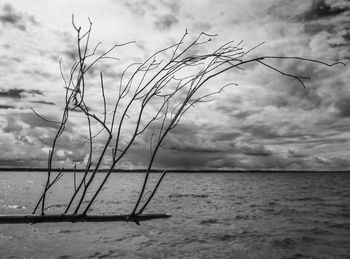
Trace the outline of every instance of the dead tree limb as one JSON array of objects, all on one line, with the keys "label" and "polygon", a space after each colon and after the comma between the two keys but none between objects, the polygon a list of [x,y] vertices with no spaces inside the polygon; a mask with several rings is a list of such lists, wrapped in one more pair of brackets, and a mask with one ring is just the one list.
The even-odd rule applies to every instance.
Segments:
[{"label": "dead tree limb", "polygon": [[92,215],[70,214],[71,215],[63,214],[53,214],[51,215],[0,215],[0,224],[21,224],[23,223],[28,224],[60,222],[73,222],[71,223],[80,222],[110,222],[117,221],[130,222],[134,222],[138,224],[139,222],[144,221],[156,219],[164,219],[172,217],[166,214],[153,214],[131,215]]}]

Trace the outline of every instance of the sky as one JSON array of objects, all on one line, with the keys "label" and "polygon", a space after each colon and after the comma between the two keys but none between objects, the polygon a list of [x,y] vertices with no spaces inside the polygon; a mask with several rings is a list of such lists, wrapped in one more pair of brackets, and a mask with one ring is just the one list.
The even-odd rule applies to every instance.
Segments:
[{"label": "sky", "polygon": [[[306,80],[304,89],[298,82],[259,65],[247,66],[244,71],[231,70],[222,77],[209,83],[206,87],[216,87],[229,81],[239,85],[221,92],[212,102],[200,104],[189,111],[178,126],[168,136],[155,161],[155,168],[200,169],[224,169],[323,170],[350,170],[350,164],[350,53],[350,2],[343,0],[264,0],[260,1],[246,0],[156,0],[152,1],[140,0],[131,1],[117,0],[38,0],[34,1],[18,0],[5,1],[0,0],[0,167],[46,167],[49,150],[58,126],[43,120],[33,113],[31,108],[45,118],[55,121],[60,120],[65,94],[58,61],[62,59],[63,74],[67,74],[76,57],[76,35],[71,23],[72,13],[76,23],[83,28],[88,28],[88,17],[93,23],[91,45],[102,42],[101,48],[106,50],[115,43],[134,41],[136,43],[119,48],[113,53],[120,61],[108,60],[96,67],[103,70],[106,89],[111,89],[117,85],[122,69],[132,62],[144,60],[156,51],[177,42],[187,29],[191,40],[201,32],[217,34],[208,47],[214,48],[230,40],[237,42],[243,40],[247,49],[265,41],[252,55],[296,56],[315,59],[330,63],[341,61],[348,66],[338,65],[329,67],[318,64],[294,60],[272,61],[268,63],[287,73],[308,76],[312,79]],[[83,119],[73,116],[74,120],[67,125],[66,133],[60,138],[55,156],[55,166],[70,167],[86,158],[86,126]],[[125,158],[116,168],[144,168],[149,161],[148,136],[141,136]],[[98,80],[99,73],[95,71],[91,76],[91,85],[88,92],[91,97],[91,108],[97,112],[101,104]],[[97,155],[105,138],[102,136],[95,140]],[[105,97],[112,102],[113,93]]]}]

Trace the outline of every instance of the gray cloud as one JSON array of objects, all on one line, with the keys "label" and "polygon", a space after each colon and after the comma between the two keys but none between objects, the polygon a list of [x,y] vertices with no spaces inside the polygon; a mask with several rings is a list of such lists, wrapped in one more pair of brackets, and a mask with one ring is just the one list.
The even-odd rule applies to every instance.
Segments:
[{"label": "gray cloud", "polygon": [[209,31],[213,26],[210,22],[206,21],[195,21],[194,23],[193,21],[192,28],[196,31],[198,31],[209,32]]},{"label": "gray cloud", "polygon": [[25,97],[23,96],[27,94],[34,95],[43,95],[43,93],[39,90],[34,89],[30,90],[20,89],[15,88],[15,89],[4,90],[0,90],[0,97],[4,97],[9,98],[19,99]]},{"label": "gray cloud", "polygon": [[214,133],[214,136],[212,138],[213,140],[218,141],[223,141],[227,140],[231,141],[236,139],[240,137],[242,135],[241,132],[237,131],[235,132],[222,132]]},{"label": "gray cloud", "polygon": [[179,1],[166,0],[156,1],[140,0],[136,0],[134,1],[124,1],[123,4],[126,7],[134,14],[142,15],[143,16],[149,13],[153,13],[153,14],[161,12],[158,10],[162,9],[173,14],[177,14],[180,12],[181,8],[181,2]]},{"label": "gray cloud", "polygon": [[163,0],[159,2],[165,7],[169,9],[171,13],[178,14],[179,14],[179,13],[181,9],[181,2],[180,0],[176,1],[168,0]]},{"label": "gray cloud", "polygon": [[206,163],[209,161],[218,159],[220,155],[216,153],[195,153],[177,150],[163,150],[158,153],[155,163],[155,167],[161,168],[165,168],[188,169],[195,169],[204,168]]},{"label": "gray cloud", "polygon": [[16,106],[8,105],[0,105],[0,109],[14,109],[15,107]]},{"label": "gray cloud", "polygon": [[263,145],[262,144],[252,143],[245,143],[241,142],[235,144],[235,148],[236,152],[246,155],[251,156],[270,156],[273,154],[272,150],[270,150]]},{"label": "gray cloud", "polygon": [[288,150],[288,156],[294,158],[302,158],[307,157],[307,155],[302,153],[295,150]]},{"label": "gray cloud", "polygon": [[220,157],[222,158],[213,159],[206,162],[205,166],[208,168],[212,168],[213,170],[222,169],[242,169],[242,164],[241,164],[239,159],[235,157]]},{"label": "gray cloud", "polygon": [[335,102],[335,106],[338,110],[338,116],[341,117],[350,117],[350,96],[342,96],[344,97],[339,97]]},{"label": "gray cloud", "polygon": [[22,98],[22,95],[21,95],[24,91],[24,89],[11,89],[9,90],[2,90],[0,91],[0,95],[1,97],[14,98],[18,98],[16,99]]},{"label": "gray cloud", "polygon": [[[347,140],[350,109],[348,104],[347,73],[339,74],[337,68],[325,69],[309,64],[285,61],[271,61],[273,65],[287,73],[300,74],[313,77],[312,81],[307,82],[305,90],[294,80],[290,80],[271,71],[267,72],[259,66],[246,67],[251,73],[236,71],[234,77],[229,76],[242,85],[236,90],[229,90],[219,97],[213,105],[199,107],[202,111],[193,109],[193,122],[184,120],[169,136],[164,147],[157,158],[157,166],[175,168],[201,168],[205,167],[216,168],[268,169],[277,168],[309,168],[315,165],[332,168],[332,161],[339,166],[347,166],[346,159],[332,159],[334,150],[327,152],[328,146],[338,147]],[[225,39],[242,37],[254,42],[255,38],[270,41],[261,50],[282,55],[298,55],[319,58],[329,61],[341,59],[348,54],[349,33],[346,29],[348,25],[348,11],[338,11],[347,9],[348,1],[316,1],[310,6],[311,1],[280,0],[257,3],[243,1],[193,2],[135,0],[137,1],[124,1],[131,13],[123,13],[120,17],[132,17],[136,20],[126,25],[140,24],[145,21],[152,21],[144,28],[150,35],[142,35],[144,47],[137,50],[144,54],[150,49],[147,41],[154,42],[154,35],[165,35],[170,39],[166,30],[180,30],[180,25],[189,26],[191,31],[211,29]],[[48,149],[57,128],[55,124],[49,124],[32,114],[8,114],[14,101],[20,103],[23,108],[30,106],[29,102],[43,105],[44,117],[50,113],[52,102],[48,102],[42,92],[22,89],[0,90],[0,95],[5,101],[2,106],[5,122],[4,139],[15,139],[5,147],[13,147],[11,155],[1,154],[5,158],[18,157],[18,161],[27,157],[21,151],[31,152],[35,143],[35,148]],[[43,71],[35,71],[34,63],[42,60],[44,51],[40,51],[41,58],[37,58],[39,51],[32,52],[33,56],[24,55],[21,64],[13,62],[9,69],[9,58],[0,64],[6,73],[12,69],[22,75],[23,69],[33,68],[20,83],[15,80],[17,87],[42,87],[52,100],[59,95],[52,89],[46,89],[37,78],[50,76]],[[79,161],[85,157],[80,145],[87,138],[79,135],[84,133],[83,125],[75,125],[70,127],[58,146],[60,153],[57,158],[60,162]],[[1,19],[2,33],[21,24],[29,30],[29,17],[10,8],[0,11]],[[74,43],[70,36],[55,32],[57,43],[57,52],[51,55],[56,62],[62,54],[65,62],[76,58]],[[129,164],[142,167],[146,164],[149,152],[148,148],[143,154],[132,151]],[[3,45],[13,58],[20,53],[15,44]],[[136,149],[148,147],[146,139],[141,138]],[[91,70],[89,76],[106,69],[98,64],[96,71]],[[235,4],[246,10],[253,10],[246,15],[238,8],[234,9]],[[315,3],[328,7],[325,11],[319,10]],[[270,5],[276,6],[272,14],[266,11]],[[106,81],[113,81],[108,73],[111,69],[105,72]],[[21,33],[30,36],[28,43],[35,42],[30,33]],[[311,155],[326,153],[318,160]],[[237,22],[235,28],[231,27],[234,18]],[[198,7],[199,13],[193,12],[193,7]],[[71,113],[72,117],[79,117],[79,113]],[[150,27],[155,26],[158,31],[151,31]],[[58,82],[58,78],[51,78],[51,82]],[[52,66],[47,62],[47,72]],[[51,121],[59,119],[48,116]],[[39,44],[43,50],[48,47]],[[6,13],[15,14],[4,17]],[[34,157],[40,161],[39,154]],[[10,77],[3,82],[10,82]],[[6,84],[6,88],[14,87]],[[12,121],[6,121],[10,116]],[[210,44],[216,44],[215,40]]]},{"label": "gray cloud", "polygon": [[203,153],[203,156],[205,156],[209,153],[228,153],[241,154],[249,156],[270,156],[274,153],[272,151],[261,144],[248,141],[236,141],[235,138],[242,135],[241,133],[233,134],[214,134],[203,129],[201,133],[197,132],[193,134],[190,132],[181,131],[183,132],[176,134],[169,134],[165,144],[164,148],[172,150],[181,151],[185,151],[191,153]]},{"label": "gray cloud", "polygon": [[348,158],[340,157],[327,157],[315,155],[314,158],[315,161],[319,164],[323,166],[327,166],[327,168],[337,169],[341,169],[350,167],[350,161]]},{"label": "gray cloud", "polygon": [[312,4],[309,10],[308,10],[301,14],[298,18],[303,21],[308,21],[318,19],[323,19],[335,16],[340,15],[350,10],[349,5],[346,6],[346,4],[342,5],[337,5],[336,3],[340,1],[313,0]]},{"label": "gray cloud", "polygon": [[54,77],[54,75],[49,72],[48,72],[41,68],[42,69],[36,69],[28,70],[26,69],[22,71],[22,73],[27,74],[29,74],[31,76],[36,76],[41,77],[47,80]]},{"label": "gray cloud", "polygon": [[228,156],[210,160],[207,161],[206,166],[207,167],[215,169],[237,169],[254,170],[258,169],[263,170],[280,170],[297,168],[301,168],[305,165],[305,161],[301,159],[291,159],[277,155],[265,157],[257,156],[251,156],[247,157],[239,156]]},{"label": "gray cloud", "polygon": [[254,122],[254,124],[242,126],[240,127],[240,131],[245,133],[248,134],[254,138],[256,138],[261,139],[261,138],[265,139],[269,139],[280,138],[281,136],[281,134],[276,130],[274,125],[259,124],[255,124]]},{"label": "gray cloud", "polygon": [[168,15],[163,15],[157,18],[157,19],[154,24],[157,29],[162,31],[167,30],[168,30],[174,25],[177,23],[178,23],[178,19],[174,16],[171,14],[166,14]]},{"label": "gray cloud", "polygon": [[123,3],[133,14],[144,15],[149,12],[152,11],[154,11],[158,9],[157,5],[155,5],[149,1],[139,0],[135,1],[124,1]]},{"label": "gray cloud", "polygon": [[13,117],[8,117],[7,119],[7,123],[5,127],[4,126],[3,131],[6,133],[10,133],[10,132],[14,133],[16,132],[20,132],[23,128],[22,126],[18,124],[18,120],[17,122]]},{"label": "gray cloud", "polygon": [[78,54],[76,50],[72,47],[73,48],[70,48],[64,51],[63,54],[65,56],[69,58],[67,59],[74,61],[78,59]]},{"label": "gray cloud", "polygon": [[[11,117],[30,126],[30,128],[48,128],[57,129],[59,125],[59,124],[49,122],[44,120],[33,113],[21,113],[19,114],[13,113],[8,115],[8,117]],[[45,119],[52,121],[59,121],[59,118],[51,115],[44,115]],[[71,125],[66,125],[68,126],[66,130],[71,130]]]},{"label": "gray cloud", "polygon": [[[56,133],[57,127],[42,120],[33,114],[19,114],[13,113],[6,116],[7,123],[0,131],[2,130],[1,140],[3,148],[0,151],[0,156],[5,164],[14,165],[15,167],[19,163],[25,166],[29,166],[33,164],[35,166],[44,166],[46,165],[41,163],[46,160],[47,156],[46,152],[44,150],[51,148],[52,142]],[[68,127],[66,132],[59,139],[56,148],[55,162],[54,166],[73,166],[74,162],[82,161],[85,157],[87,145],[83,145],[83,143],[86,139],[86,137],[72,131],[72,125],[67,125]],[[17,158],[15,161],[12,161],[13,156]]]},{"label": "gray cloud", "polygon": [[10,25],[20,30],[25,31],[27,26],[27,22],[29,22],[36,25],[38,24],[33,16],[26,15],[16,11],[11,4],[7,3],[3,6],[0,16],[0,22],[4,25]]},{"label": "gray cloud", "polygon": [[255,109],[251,110],[241,110],[233,112],[233,113],[230,115],[236,119],[240,120],[244,120],[251,116],[251,115],[255,115],[261,112],[262,111],[258,109]]}]

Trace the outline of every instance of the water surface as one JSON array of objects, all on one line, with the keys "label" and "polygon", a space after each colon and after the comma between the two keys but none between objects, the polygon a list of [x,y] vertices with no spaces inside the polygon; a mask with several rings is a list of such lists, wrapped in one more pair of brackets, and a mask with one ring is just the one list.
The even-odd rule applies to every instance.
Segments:
[{"label": "water surface", "polygon": [[[50,223],[30,225],[23,224],[13,225],[0,225],[0,258],[198,258],[350,258],[350,174],[339,173],[236,173],[176,174],[172,173],[166,176],[154,199],[144,213],[171,213],[172,218],[145,222],[138,226],[132,223]],[[45,180],[45,173],[33,172],[0,172],[0,214],[31,213]],[[142,182],[143,174],[114,174],[92,208],[91,213],[130,213]],[[49,207],[46,213],[60,213],[64,208],[72,191],[73,174],[67,173],[49,195]],[[152,183],[160,174],[153,174]]]}]

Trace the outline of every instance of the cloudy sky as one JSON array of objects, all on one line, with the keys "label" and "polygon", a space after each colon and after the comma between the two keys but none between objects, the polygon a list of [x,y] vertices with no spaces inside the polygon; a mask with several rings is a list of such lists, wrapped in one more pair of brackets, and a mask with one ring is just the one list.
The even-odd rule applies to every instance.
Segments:
[{"label": "cloudy sky", "polygon": [[[101,48],[107,49],[117,42],[121,43],[135,40],[135,44],[121,48],[115,54],[120,60],[117,66],[111,60],[98,67],[106,70],[104,83],[111,87],[118,82],[122,67],[136,60],[145,59],[155,51],[176,42],[187,29],[191,38],[203,31],[219,34],[210,45],[214,47],[230,40],[244,41],[247,49],[265,41],[252,55],[300,56],[330,62],[343,61],[348,67],[339,65],[331,67],[293,60],[275,61],[269,63],[288,73],[309,76],[305,89],[297,82],[259,65],[249,66],[243,71],[229,71],[222,79],[207,83],[208,87],[229,81],[237,83],[237,87],[227,89],[212,102],[201,104],[192,109],[168,138],[156,161],[156,167],[199,169],[261,169],[350,170],[350,51],[350,3],[346,0],[265,0],[261,1],[245,0],[176,0],[133,1],[119,0],[39,0],[33,1],[21,0],[1,1],[0,7],[0,166],[44,167],[57,125],[45,122],[32,112],[31,107],[49,120],[59,121],[64,95],[64,90],[58,63],[62,57],[63,68],[66,72],[76,57],[76,36],[71,24],[71,15],[74,14],[76,23],[87,29],[89,16],[93,23],[92,43],[102,42]],[[85,158],[86,144],[82,121],[76,120],[68,125],[66,134],[61,137],[56,157],[57,165],[68,167]],[[148,146],[142,137],[119,167],[144,168],[149,158]],[[101,107],[101,99],[92,98],[92,109]],[[91,89],[89,93],[93,96],[96,90]],[[110,100],[114,96],[106,96]],[[103,141],[103,137],[95,141]]]}]

